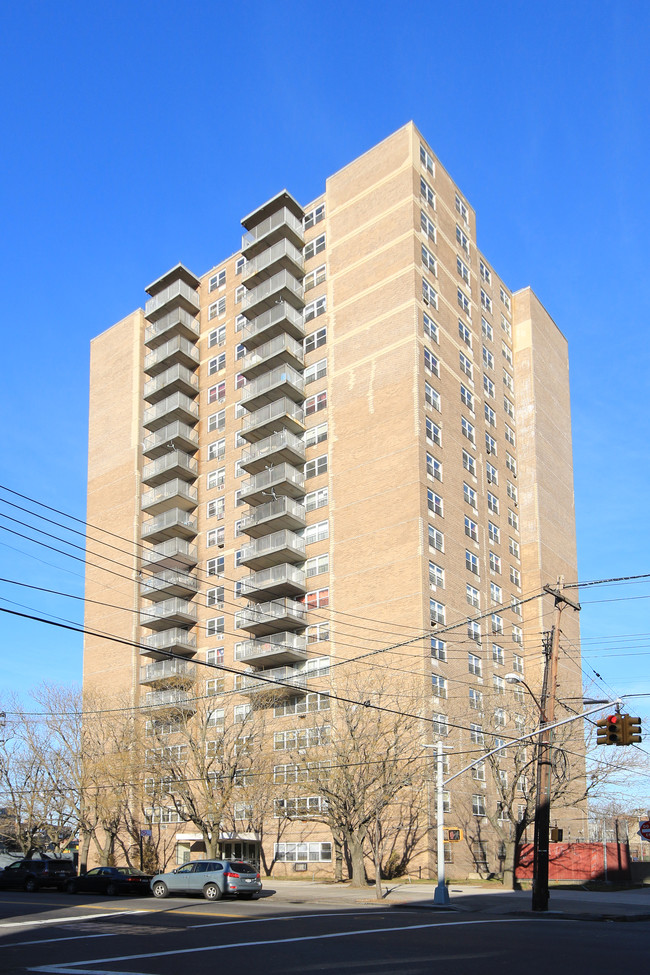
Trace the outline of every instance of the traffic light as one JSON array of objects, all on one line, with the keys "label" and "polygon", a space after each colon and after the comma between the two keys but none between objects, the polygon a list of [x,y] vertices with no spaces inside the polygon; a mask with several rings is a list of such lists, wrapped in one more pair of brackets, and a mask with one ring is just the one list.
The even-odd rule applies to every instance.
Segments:
[{"label": "traffic light", "polygon": [[461,829],[451,828],[447,830],[447,842],[458,842],[462,840],[463,834]]},{"label": "traffic light", "polygon": [[622,744],[627,745],[642,742],[641,729],[641,718],[628,715],[622,715],[623,725],[623,739]]},{"label": "traffic light", "polygon": [[563,842],[563,828],[553,827],[550,830],[550,842],[556,842],[560,843]]},{"label": "traffic light", "polygon": [[624,719],[622,715],[618,714],[613,714],[597,721],[597,744],[602,745],[624,745]]}]

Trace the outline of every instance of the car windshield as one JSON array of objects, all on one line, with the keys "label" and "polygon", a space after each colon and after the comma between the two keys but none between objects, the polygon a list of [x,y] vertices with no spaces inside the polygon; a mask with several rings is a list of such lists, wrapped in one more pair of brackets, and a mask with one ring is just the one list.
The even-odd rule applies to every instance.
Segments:
[{"label": "car windshield", "polygon": [[123,876],[147,876],[144,872],[139,870],[126,867],[120,867],[116,869],[117,873]]},{"label": "car windshield", "polygon": [[255,873],[257,872],[255,868],[247,862],[239,861],[231,861],[230,865],[232,870],[236,872],[243,873]]}]

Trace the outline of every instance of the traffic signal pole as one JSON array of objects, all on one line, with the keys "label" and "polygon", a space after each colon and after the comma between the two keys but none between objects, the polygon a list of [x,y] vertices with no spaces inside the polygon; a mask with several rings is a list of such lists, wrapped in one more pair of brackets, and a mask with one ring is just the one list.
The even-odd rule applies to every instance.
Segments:
[{"label": "traffic signal pole", "polygon": [[446,886],[444,850],[444,797],[443,784],[444,767],[443,744],[440,739],[436,746],[436,804],[437,868],[437,884],[434,894],[434,904],[438,906],[448,906],[450,902],[450,896]]},{"label": "traffic signal pole", "polygon": [[544,911],[548,910],[549,890],[548,884],[549,870],[550,808],[551,778],[551,738],[549,725],[554,725],[555,713],[561,613],[567,604],[577,611],[581,610],[580,605],[572,601],[562,594],[563,579],[559,578],[557,590],[545,585],[545,591],[555,597],[555,610],[550,653],[546,654],[540,712],[540,731],[538,745],[536,788],[536,805],[534,822],[532,904],[532,911]]}]

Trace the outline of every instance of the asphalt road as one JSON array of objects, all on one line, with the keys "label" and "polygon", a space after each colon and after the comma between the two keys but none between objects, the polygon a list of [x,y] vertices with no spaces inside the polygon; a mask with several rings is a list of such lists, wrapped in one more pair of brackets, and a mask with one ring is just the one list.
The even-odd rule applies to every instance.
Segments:
[{"label": "asphalt road", "polygon": [[33,972],[69,975],[214,975],[215,969],[274,975],[339,972],[343,975],[428,975],[442,966],[455,975],[525,971],[529,975],[575,975],[576,970],[600,971],[625,959],[625,969],[642,971],[647,965],[650,922],[622,923],[560,919],[551,917],[484,916],[430,911],[416,905],[399,907],[367,905],[337,909],[329,905],[293,906],[286,895],[270,894],[252,902],[223,900],[213,905],[199,899],[108,898],[40,891],[36,894],[0,892],[0,971],[5,975]]}]

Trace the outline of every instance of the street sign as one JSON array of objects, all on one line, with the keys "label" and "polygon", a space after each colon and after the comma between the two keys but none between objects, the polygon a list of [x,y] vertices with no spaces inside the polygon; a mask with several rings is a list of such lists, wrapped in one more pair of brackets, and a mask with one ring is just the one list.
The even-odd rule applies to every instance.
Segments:
[{"label": "street sign", "polygon": [[650,841],[650,819],[645,821],[640,821],[638,834],[645,840]]},{"label": "street sign", "polygon": [[141,829],[140,831],[140,835],[143,839],[144,838],[152,837],[152,830],[150,829]]}]

